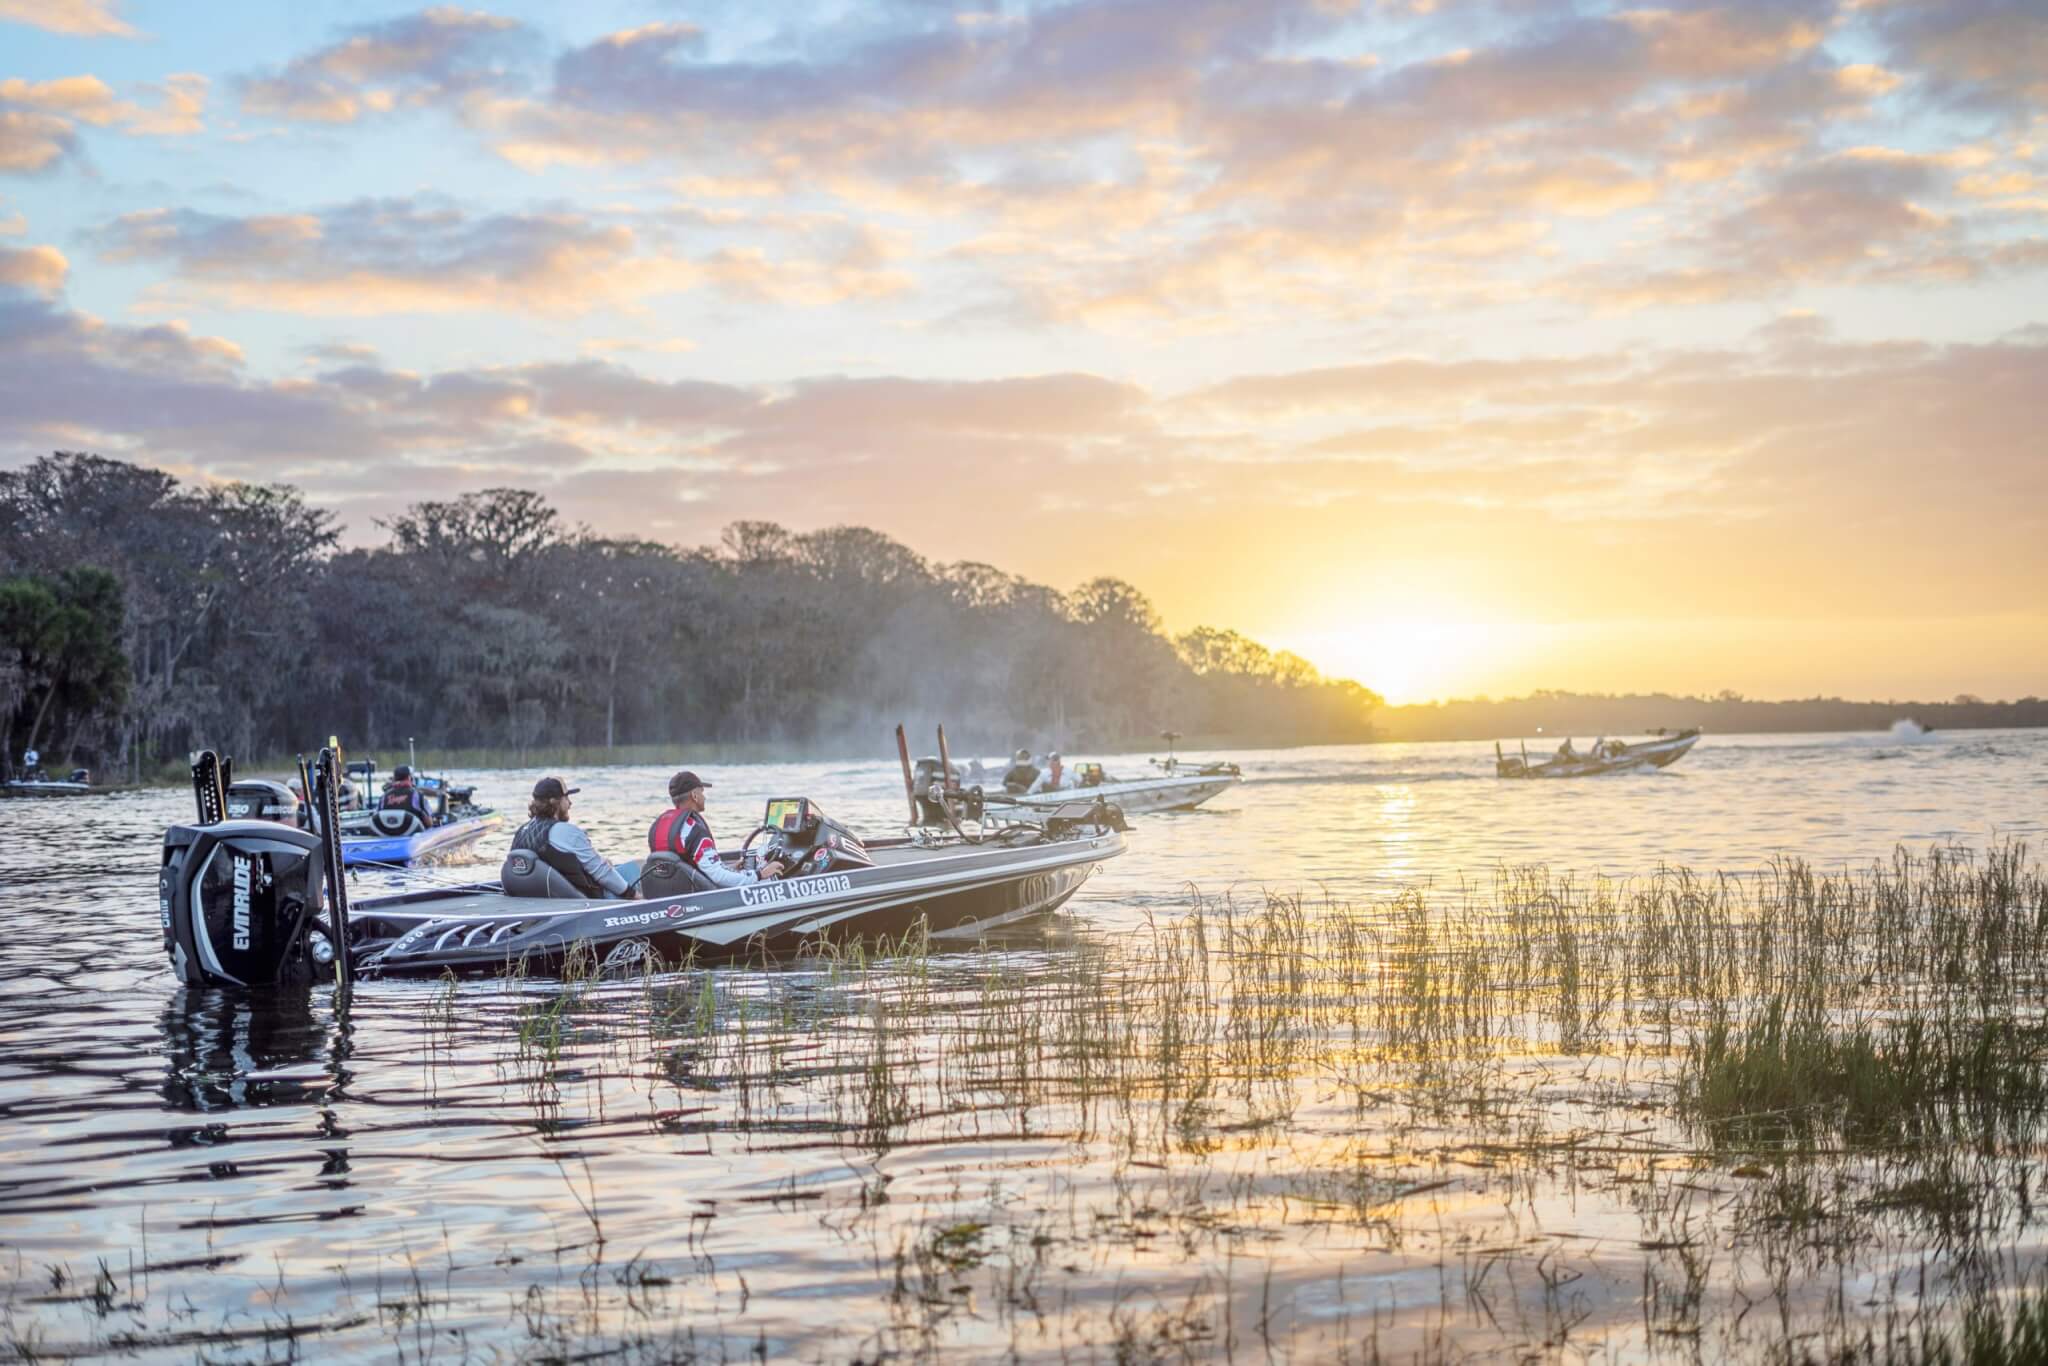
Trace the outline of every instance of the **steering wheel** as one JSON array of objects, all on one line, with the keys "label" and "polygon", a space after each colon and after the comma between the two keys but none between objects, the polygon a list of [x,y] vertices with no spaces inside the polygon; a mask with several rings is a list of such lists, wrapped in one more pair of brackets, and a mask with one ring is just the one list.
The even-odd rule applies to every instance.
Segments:
[{"label": "steering wheel", "polygon": [[742,843],[740,850],[742,856],[752,847],[756,839],[765,833],[771,835],[771,839],[760,855],[760,863],[775,861],[782,865],[785,876],[794,870],[797,860],[780,842],[780,832],[764,824],[754,828]]}]

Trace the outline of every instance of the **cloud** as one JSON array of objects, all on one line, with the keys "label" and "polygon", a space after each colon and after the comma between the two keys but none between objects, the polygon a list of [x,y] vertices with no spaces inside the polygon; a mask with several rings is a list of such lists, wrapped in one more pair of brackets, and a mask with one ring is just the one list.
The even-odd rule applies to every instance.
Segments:
[{"label": "cloud", "polygon": [[103,260],[166,264],[175,282],[163,296],[201,295],[243,307],[351,315],[481,309],[510,312],[569,313],[694,286],[702,273],[688,262],[643,244],[631,229],[567,211],[473,216],[437,198],[361,200],[310,213],[236,216],[186,209],[155,209],[124,215],[89,236]]},{"label": "cloud", "polygon": [[1392,403],[1464,402],[1479,396],[1540,395],[1567,383],[1614,374],[1623,366],[1615,356],[1519,360],[1439,360],[1407,358],[1271,374],[1241,376],[1193,391],[1178,401],[1189,408],[1239,414],[1276,415],[1387,408]]},{"label": "cloud", "polygon": [[244,111],[288,120],[338,124],[353,123],[369,115],[436,104],[504,80],[509,61],[516,60],[534,45],[534,35],[516,20],[453,7],[438,7],[393,19],[351,27],[332,43],[291,61],[273,76],[245,76],[236,82]]},{"label": "cloud", "polygon": [[0,107],[0,173],[24,174],[47,170],[76,154],[78,143],[69,121],[54,116]]},{"label": "cloud", "polygon": [[913,5],[789,52],[735,57],[714,54],[703,31],[686,24],[654,24],[605,36],[557,57],[552,88],[537,98],[477,99],[467,114],[505,156],[528,168],[686,156],[701,175],[706,161],[803,168],[809,173],[873,171],[888,179],[950,174],[954,158],[973,151],[1026,149],[1079,138],[1171,130],[1177,111],[1204,72],[1253,55],[1284,33],[1304,38],[1335,26],[1325,7],[1299,0],[1141,0],[1111,4],[1085,0],[977,25]]},{"label": "cloud", "polygon": [[120,98],[113,89],[94,76],[85,75],[33,82],[18,78],[0,79],[0,173],[32,173],[48,170],[81,153],[76,127],[111,128],[137,136],[182,136],[201,132],[209,82],[204,76],[182,72],[138,87],[151,103]]},{"label": "cloud", "polygon": [[630,211],[590,214],[562,207],[475,215],[442,196],[424,195],[352,202],[298,213],[233,215],[188,208],[143,210],[122,216],[85,235],[104,261],[165,265],[172,279],[150,291],[149,306],[176,309],[197,298],[244,308],[350,315],[481,310],[567,316],[613,306],[637,306],[660,295],[708,287],[741,298],[815,307],[900,293],[912,287],[912,276],[894,266],[895,246],[882,234],[835,219],[793,220],[742,219],[704,231],[757,240],[779,235],[791,239],[791,249],[776,254],[759,245],[709,246],[692,256],[676,243],[676,222]]},{"label": "cloud", "polygon": [[22,249],[0,248],[0,286],[10,286],[47,297],[54,296],[62,291],[69,269],[69,263],[60,251],[48,246],[34,246]]},{"label": "cloud", "polygon": [[1894,64],[1925,72],[1936,96],[1964,107],[2025,117],[2038,114],[2048,99],[2048,14],[2039,5],[2005,0],[1945,0],[1939,5],[1899,6],[1882,15],[1882,30],[1891,44]]},{"label": "cloud", "polygon": [[87,37],[136,37],[135,30],[119,18],[120,0],[0,0],[0,22],[16,22],[67,35]]},{"label": "cloud", "polygon": [[119,98],[103,81],[88,75],[33,82],[15,78],[0,79],[0,106],[38,112],[42,115],[97,127],[117,127],[132,134],[151,136],[178,136],[201,132],[209,82],[203,75],[183,73],[170,75],[162,83],[146,83],[138,88],[155,99],[153,106]]},{"label": "cloud", "polygon": [[1692,261],[1650,269],[1586,268],[1561,284],[1563,293],[1611,307],[1686,306],[1777,295],[1804,283],[1948,284],[2048,268],[2031,237],[2013,237],[1993,217],[1964,203],[1975,193],[1967,177],[1958,185],[1954,167],[1969,160],[1862,147],[1828,158],[1794,165],[1763,181],[1756,193],[1688,235],[1674,236],[1668,244],[1675,255]]}]

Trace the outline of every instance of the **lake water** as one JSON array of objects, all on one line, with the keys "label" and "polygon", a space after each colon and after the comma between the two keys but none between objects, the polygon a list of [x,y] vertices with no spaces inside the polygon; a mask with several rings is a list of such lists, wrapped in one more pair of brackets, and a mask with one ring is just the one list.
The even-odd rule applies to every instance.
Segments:
[{"label": "lake water", "polygon": [[[1360,1244],[1241,1201],[1238,1222],[1150,1235],[1137,1225],[1186,1187],[1145,1195],[1132,1181],[1245,1180],[1285,1158],[1231,1126],[1154,1164],[1108,1120],[1015,1112],[950,1089],[945,1108],[877,1109],[874,1077],[803,1060],[891,1009],[874,971],[852,986],[808,971],[701,971],[676,982],[573,991],[548,983],[370,983],[340,1019],[329,991],[282,1000],[180,990],[162,956],[153,892],[162,828],[190,817],[189,793],[154,791],[74,800],[0,801],[0,1353],[116,1350],[160,1358],[520,1359],[603,1349],[630,1359],[739,1358],[846,1360],[923,1353],[975,1356],[1225,1355],[1324,1321],[1318,1358],[1354,1329],[1330,1307],[1359,1287],[1389,1330],[1410,1307],[1432,1304],[1438,1342],[1471,1330],[1548,1350],[1550,1326],[1472,1325],[1442,1290],[1447,1245]],[[1046,938],[940,964],[963,983],[932,1029],[970,1019],[992,973],[1057,977],[1066,955],[1102,956],[1184,913],[1192,892],[1255,907],[1269,890],[1363,903],[1406,888],[1484,889],[1502,866],[1539,862],[1580,879],[1642,877],[1667,864],[1746,873],[1789,854],[1826,869],[1860,869],[1906,848],[2041,840],[2048,817],[2048,731],[1708,737],[1672,770],[1566,782],[1498,782],[1488,744],[1430,744],[1232,752],[1247,781],[1197,812],[1137,818],[1128,854],[1102,867]],[[768,797],[803,793],[861,830],[892,831],[904,805],[894,759],[863,765],[740,765],[714,770],[709,819],[729,847],[744,837]],[[666,769],[580,771],[576,818],[615,857],[634,856],[662,802]],[[954,1044],[907,1019],[890,1096],[917,1101],[919,1070],[949,1067]],[[485,802],[519,810],[538,770],[465,773]],[[466,864],[440,874],[496,868],[516,816]],[[1623,1267],[1613,1296],[1638,1294]]]}]

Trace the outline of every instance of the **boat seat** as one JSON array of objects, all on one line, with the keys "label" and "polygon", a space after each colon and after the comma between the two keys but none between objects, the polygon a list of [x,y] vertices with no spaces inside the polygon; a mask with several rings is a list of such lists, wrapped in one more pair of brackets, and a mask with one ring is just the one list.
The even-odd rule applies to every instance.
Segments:
[{"label": "boat seat", "polygon": [[555,868],[539,859],[532,851],[515,849],[509,853],[501,867],[500,881],[505,895],[519,897],[585,899],[585,894],[579,891]]},{"label": "boat seat", "polygon": [[417,812],[403,808],[379,808],[370,814],[370,823],[376,834],[392,837],[414,834],[425,830],[427,826]]},{"label": "boat seat", "polygon": [[719,890],[707,876],[671,852],[650,853],[644,860],[638,880],[630,891],[640,899],[647,900]]}]

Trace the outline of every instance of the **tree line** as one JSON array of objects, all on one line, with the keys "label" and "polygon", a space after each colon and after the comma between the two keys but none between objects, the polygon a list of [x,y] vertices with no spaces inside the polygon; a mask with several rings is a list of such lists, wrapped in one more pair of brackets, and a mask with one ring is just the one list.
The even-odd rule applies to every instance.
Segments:
[{"label": "tree line", "polygon": [[247,756],[307,751],[333,732],[355,746],[401,746],[409,736],[447,749],[753,743],[830,755],[887,754],[891,724],[945,722],[964,752],[1048,747],[1104,751],[1147,745],[1165,728],[1251,744],[1366,740],[1378,696],[1230,631],[1202,626],[1172,638],[1137,587],[1102,577],[1063,593],[976,562],[935,564],[878,531],[846,525],[803,534],[766,521],[734,522],[714,546],[680,547],[569,526],[540,493],[501,487],[414,505],[378,527],[387,539],[373,548],[344,548],[335,518],[286,484],[185,484],[160,470],[84,453],[59,452],[0,477],[0,706],[9,765],[32,745],[57,760],[140,777],[204,745]]}]

